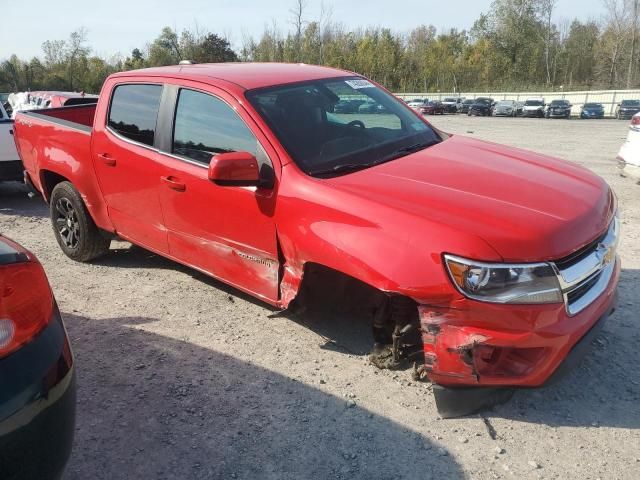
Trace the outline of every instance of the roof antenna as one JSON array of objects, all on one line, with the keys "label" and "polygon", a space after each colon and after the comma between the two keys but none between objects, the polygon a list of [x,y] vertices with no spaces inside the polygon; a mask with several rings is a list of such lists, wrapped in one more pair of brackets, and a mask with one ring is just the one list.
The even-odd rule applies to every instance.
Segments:
[{"label": "roof antenna", "polygon": [[190,60],[181,60],[178,65],[194,65],[195,63],[194,61]]}]

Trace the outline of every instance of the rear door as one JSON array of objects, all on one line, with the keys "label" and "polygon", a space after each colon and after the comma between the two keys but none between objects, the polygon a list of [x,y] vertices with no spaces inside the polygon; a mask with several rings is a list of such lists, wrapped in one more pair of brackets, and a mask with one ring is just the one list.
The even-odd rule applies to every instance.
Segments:
[{"label": "rear door", "polygon": [[156,147],[156,125],[164,85],[149,83],[121,83],[111,90],[110,102],[105,119],[96,119],[93,137],[92,152],[93,160],[98,180],[109,214],[118,234],[135,243],[161,253],[168,253],[167,236],[158,195],[159,181],[163,171],[162,158]]},{"label": "rear door", "polygon": [[276,190],[253,187],[219,186],[208,180],[208,168],[211,157],[217,153],[236,151],[247,151],[257,156],[258,162],[266,168],[273,168],[265,151],[255,135],[237,113],[240,108],[233,98],[220,91],[215,95],[192,89],[175,87],[176,107],[170,111],[175,112],[173,128],[167,124],[170,135],[167,139],[165,164],[167,168],[161,179],[160,195],[168,236],[171,256],[189,265],[193,266],[245,291],[272,302],[277,301],[279,268],[274,215]]}]

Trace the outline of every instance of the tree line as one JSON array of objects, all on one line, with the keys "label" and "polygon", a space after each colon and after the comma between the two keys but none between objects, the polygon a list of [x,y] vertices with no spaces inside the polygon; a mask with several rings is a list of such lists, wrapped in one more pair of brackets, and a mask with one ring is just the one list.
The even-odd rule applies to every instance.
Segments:
[{"label": "tree line", "polygon": [[[318,18],[308,18],[308,0],[295,0],[291,9],[289,22],[284,25],[273,22],[257,37],[245,37],[236,52],[227,39],[215,33],[197,28],[178,32],[166,26],[155,39],[125,56],[101,57],[93,54],[87,42],[87,32],[82,29],[73,32],[67,40],[46,41],[42,47],[43,55],[27,60],[13,55],[0,63],[0,91],[41,90],[70,90],[97,93],[106,76],[116,71],[175,64],[184,58],[198,62],[257,61],[300,62],[338,67],[368,76],[394,91],[419,91],[432,92],[552,89],[562,86],[566,90],[640,87],[639,0],[602,0],[605,12],[601,19],[555,21],[557,0],[494,0],[487,12],[482,14],[468,30],[452,29],[440,32],[430,24],[419,25],[409,32],[395,32],[385,27],[368,27],[349,29],[333,19],[331,8],[322,3]],[[411,12],[417,19],[421,12]]]}]

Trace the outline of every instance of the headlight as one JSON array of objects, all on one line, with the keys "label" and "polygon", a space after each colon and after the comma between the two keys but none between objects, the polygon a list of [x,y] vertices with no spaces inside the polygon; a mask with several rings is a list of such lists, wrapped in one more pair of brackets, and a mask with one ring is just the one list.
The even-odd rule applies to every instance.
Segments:
[{"label": "headlight", "polygon": [[451,255],[444,255],[447,268],[453,282],[461,293],[467,297],[472,299],[495,303],[529,304],[558,303],[564,302],[556,274],[551,265],[547,263],[523,264],[494,264],[475,261]]}]

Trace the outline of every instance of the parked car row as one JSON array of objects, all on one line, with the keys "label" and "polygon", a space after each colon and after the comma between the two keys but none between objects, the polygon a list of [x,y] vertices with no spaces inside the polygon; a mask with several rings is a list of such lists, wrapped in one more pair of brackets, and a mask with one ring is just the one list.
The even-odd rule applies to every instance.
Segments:
[{"label": "parked car row", "polygon": [[[505,100],[496,101],[489,97],[478,97],[474,99],[466,99],[461,98],[446,98],[442,101],[423,99],[414,99],[407,102],[410,107],[424,114],[434,115],[439,114],[466,114],[470,116],[488,116],[550,118],[562,118],[567,119],[571,118],[573,105],[567,99],[556,99],[547,104],[544,98],[530,98],[525,101]],[[615,117],[619,119],[630,119],[635,114],[640,112],[640,100],[624,100],[616,106]],[[603,104],[591,102],[583,104],[580,108],[579,119],[600,119],[605,117],[605,110]]]}]

